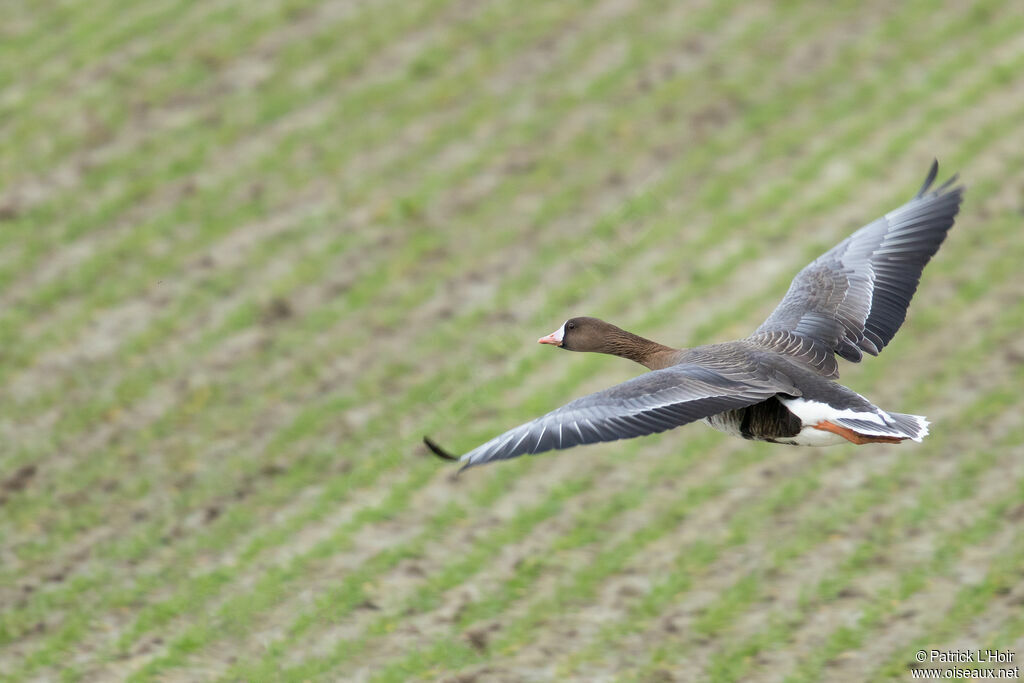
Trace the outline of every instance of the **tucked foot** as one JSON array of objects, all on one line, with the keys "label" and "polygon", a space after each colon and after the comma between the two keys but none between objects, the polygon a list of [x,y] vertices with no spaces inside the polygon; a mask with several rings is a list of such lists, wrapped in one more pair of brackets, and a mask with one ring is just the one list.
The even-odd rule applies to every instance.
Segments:
[{"label": "tucked foot", "polygon": [[812,426],[816,429],[833,433],[838,435],[854,444],[861,445],[871,443],[899,443],[909,437],[904,437],[860,434],[849,428],[838,425],[828,421],[824,420]]}]

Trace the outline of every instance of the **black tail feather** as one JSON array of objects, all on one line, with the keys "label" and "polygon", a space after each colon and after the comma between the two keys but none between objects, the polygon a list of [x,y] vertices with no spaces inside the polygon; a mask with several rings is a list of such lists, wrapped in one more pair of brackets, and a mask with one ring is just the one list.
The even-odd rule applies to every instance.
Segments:
[{"label": "black tail feather", "polygon": [[423,441],[427,448],[440,458],[449,461],[459,461],[458,457],[453,455],[442,448],[434,442],[428,437],[424,436]]}]

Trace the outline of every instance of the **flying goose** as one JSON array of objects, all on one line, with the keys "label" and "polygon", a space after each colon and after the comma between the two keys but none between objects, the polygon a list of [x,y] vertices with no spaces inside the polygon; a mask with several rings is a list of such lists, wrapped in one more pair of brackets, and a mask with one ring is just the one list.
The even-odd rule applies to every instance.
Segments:
[{"label": "flying goose", "polygon": [[835,380],[839,375],[836,356],[858,363],[865,352],[876,356],[899,330],[925,265],[937,251],[952,226],[962,200],[963,186],[954,186],[957,176],[931,191],[939,166],[934,161],[922,188],[909,202],[857,231],[801,270],[778,307],[750,337],[739,340],[684,349],[667,347],[593,317],[574,317],[538,342],[566,350],[605,353],[633,360],[652,371],[582,398],[498,436],[457,458],[425,436],[423,441],[438,457],[462,462],[464,468],[523,455],[662,432],[698,420],[728,434],[752,440],[803,446],[825,446],[843,443],[898,443],[907,439],[919,441],[928,434],[928,421],[922,416],[887,412]]}]

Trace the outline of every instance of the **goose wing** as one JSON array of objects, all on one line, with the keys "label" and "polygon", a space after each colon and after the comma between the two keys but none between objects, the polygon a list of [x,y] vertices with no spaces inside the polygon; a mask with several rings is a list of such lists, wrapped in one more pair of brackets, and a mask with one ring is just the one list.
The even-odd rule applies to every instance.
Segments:
[{"label": "goose wing", "polygon": [[963,186],[954,186],[956,175],[936,189],[930,190],[938,171],[938,162],[933,162],[926,180],[917,195],[907,203],[857,231],[803,269],[795,278],[782,302],[750,339],[793,356],[830,378],[839,377],[836,355],[853,362],[860,362],[864,351],[875,356],[889,343],[904,321],[910,301],[916,290],[924,267],[937,251],[953,224],[962,200]]},{"label": "goose wing", "polygon": [[581,445],[636,437],[665,431],[725,411],[737,409],[761,402],[780,392],[796,396],[801,392],[782,374],[752,362],[721,368],[695,362],[689,362],[650,372],[612,387],[575,400],[562,407],[498,436],[457,458],[425,437],[424,442],[438,456],[463,462],[463,469],[493,461]]}]

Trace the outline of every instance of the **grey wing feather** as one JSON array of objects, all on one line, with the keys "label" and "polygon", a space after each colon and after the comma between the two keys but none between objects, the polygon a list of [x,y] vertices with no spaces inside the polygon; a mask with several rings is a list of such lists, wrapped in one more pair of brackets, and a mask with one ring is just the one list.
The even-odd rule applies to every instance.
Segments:
[{"label": "grey wing feather", "polygon": [[484,463],[586,444],[636,437],[665,431],[724,411],[736,409],[758,403],[780,392],[798,396],[801,392],[776,371],[764,370],[754,366],[744,372],[734,368],[726,373],[695,363],[683,363],[672,367],[654,371],[599,392],[575,400],[558,409],[496,437],[459,458],[466,468]]},{"label": "grey wing feather", "polygon": [[834,354],[853,362],[860,362],[864,351],[875,356],[889,343],[904,321],[910,301],[916,290],[924,267],[937,251],[953,224],[962,200],[963,186],[954,186],[956,175],[934,191],[929,191],[939,169],[934,161],[922,188],[911,201],[862,228],[804,268],[794,279],[785,297],[776,309],[751,337],[752,341],[786,352],[828,377],[838,377],[838,366]]}]

